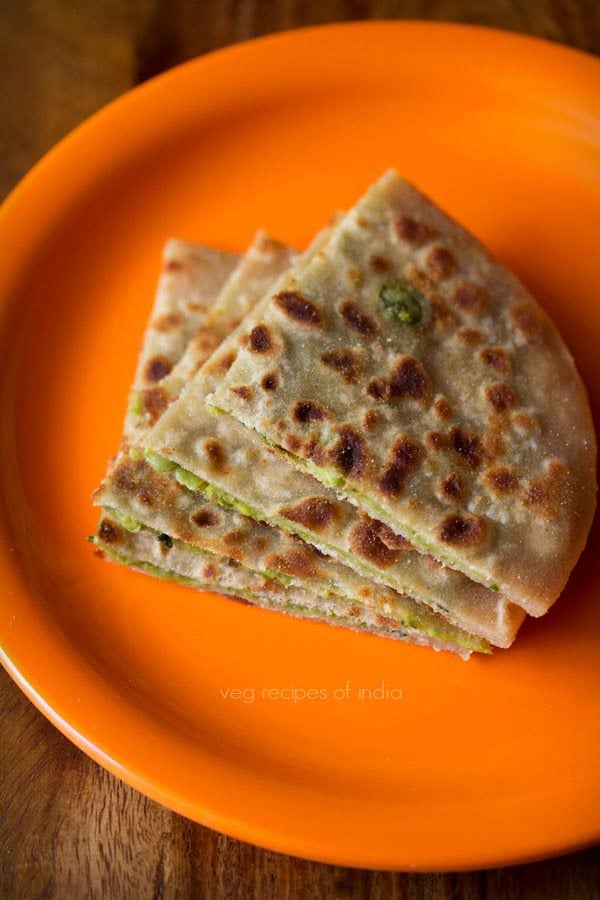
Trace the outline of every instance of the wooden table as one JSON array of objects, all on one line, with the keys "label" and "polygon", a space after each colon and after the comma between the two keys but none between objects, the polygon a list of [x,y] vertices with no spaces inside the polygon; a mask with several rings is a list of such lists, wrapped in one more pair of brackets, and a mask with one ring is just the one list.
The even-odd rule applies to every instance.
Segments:
[{"label": "wooden table", "polygon": [[[173,898],[178,897],[303,898],[482,898],[553,898],[579,900],[600,897],[600,851],[593,849],[541,863],[477,873],[412,875],[348,869],[303,861],[246,845],[203,828],[157,805],[123,784],[88,759],[47,722],[0,669],[0,898]],[[37,0],[4,1],[0,6],[0,43],[4,64],[0,97],[0,120],[4,123],[0,192],[4,195],[46,150],[84,118],[130,87],[185,59],[253,36],[309,24],[361,18],[433,18],[481,23],[532,34],[600,53],[600,10],[597,0],[325,0]]]}]

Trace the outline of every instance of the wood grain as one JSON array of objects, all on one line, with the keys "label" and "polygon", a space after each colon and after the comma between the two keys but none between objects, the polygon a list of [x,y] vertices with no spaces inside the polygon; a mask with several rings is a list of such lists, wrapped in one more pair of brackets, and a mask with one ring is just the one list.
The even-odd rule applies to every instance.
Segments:
[{"label": "wood grain", "polygon": [[[398,898],[414,900],[531,900],[592,900],[600,897],[600,852],[593,849],[546,862],[479,873],[413,875],[348,869],[308,862],[270,852],[216,834],[166,810],[119,782],[78,751],[33,708],[4,672],[0,672],[0,897],[19,898],[213,898]],[[534,34],[593,52],[600,52],[600,11],[597,0],[469,0],[212,0],[95,0],[86,3],[75,0],[5,0],[0,6],[0,40],[4,63],[0,101],[0,118],[4,126],[0,191],[4,195],[44,152],[88,115],[135,84],[185,59],[253,36],[309,24],[364,18],[426,18],[478,23]]]}]

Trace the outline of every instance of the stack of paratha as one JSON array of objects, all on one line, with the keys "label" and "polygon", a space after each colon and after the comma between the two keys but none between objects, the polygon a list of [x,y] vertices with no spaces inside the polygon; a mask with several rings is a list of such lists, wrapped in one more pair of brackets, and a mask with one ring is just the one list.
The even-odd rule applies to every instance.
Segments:
[{"label": "stack of paratha", "polygon": [[94,540],[104,553],[127,565],[198,587],[209,587],[263,606],[469,655],[511,645],[526,614],[541,616],[556,599],[584,545],[595,505],[595,439],[585,392],[571,358],[555,328],[522,286],[472,237],[392,171],[377,182],[348,214],[336,216],[300,256],[260,231],[243,257],[171,241],[166,248],[163,270],[132,393],[122,446],[94,500],[104,511]]}]

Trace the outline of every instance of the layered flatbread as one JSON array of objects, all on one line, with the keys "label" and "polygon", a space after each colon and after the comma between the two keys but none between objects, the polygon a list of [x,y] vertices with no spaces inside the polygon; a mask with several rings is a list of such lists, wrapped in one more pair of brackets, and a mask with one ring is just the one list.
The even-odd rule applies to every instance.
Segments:
[{"label": "layered flatbread", "polygon": [[[151,317],[146,329],[130,394],[128,409],[124,427],[124,438],[132,440],[156,420],[162,408],[158,386],[180,359],[191,338],[199,332],[209,311],[228,278],[240,261],[240,255],[177,240],[170,240],[164,248],[162,270]],[[219,344],[218,339],[205,345],[198,344],[198,352],[204,349],[205,357]]]},{"label": "layered flatbread", "polygon": [[[454,624],[503,648],[511,644],[525,614],[498,592],[482,587],[458,572],[439,564],[431,555],[420,553],[386,526],[357,512],[353,505],[338,498],[335,493],[273,454],[259,437],[230,418],[211,416],[205,408],[206,397],[220,384],[240,347],[248,340],[246,319],[239,330],[226,340],[205,363],[177,400],[144,439],[147,460],[163,474],[169,472],[194,493],[172,497],[173,483],[161,478],[160,483],[170,496],[153,504],[162,520],[161,530],[213,549],[231,533],[239,533],[241,525],[234,521],[232,509],[256,520],[262,520],[297,535],[345,564],[327,563],[330,576],[348,596],[372,593],[374,581],[421,600]],[[246,553],[249,547],[256,563],[256,543],[263,547],[260,560],[262,569],[281,567],[289,575],[289,560],[297,557],[293,545],[279,530],[245,522],[239,553]],[[127,509],[130,516],[139,517],[145,510],[132,485],[150,483],[146,464],[140,459],[134,464],[127,460],[102,497],[102,504]],[[221,512],[214,531],[205,527],[200,536],[190,523],[194,521],[194,503],[204,518],[205,495],[230,509],[223,525]],[[195,369],[193,345],[186,354],[185,366],[188,373]],[[313,583],[313,590],[318,591],[320,576]],[[235,308],[228,302],[230,314]]]},{"label": "layered flatbread", "polygon": [[[262,606],[288,607],[297,614],[304,610],[306,615],[358,628],[453,650],[464,656],[472,650],[490,652],[486,641],[464,633],[395,592],[359,580],[348,570],[322,558],[314,549],[232,511],[221,510],[165,473],[157,473],[130,441],[125,444],[95,496],[95,502],[107,508],[93,541],[113,560],[167,578],[190,581],[195,587],[210,587],[252,600]],[[191,376],[209,347],[243,314],[292,258],[292,252],[260,232],[244,258],[227,280],[217,304],[190,343],[181,361],[153,389],[159,400],[151,409],[160,411],[178,389],[178,380]],[[181,258],[181,245],[172,241],[165,250],[164,269],[148,333],[153,334],[157,308],[180,309],[182,292],[189,293],[189,284],[168,277],[172,252]],[[136,423],[136,437],[142,435],[146,424],[140,417]],[[176,347],[176,329],[185,324],[174,322],[171,337]],[[148,358],[146,345],[141,356]],[[187,245],[188,255],[195,249]],[[175,363],[175,348],[170,360]]]},{"label": "layered flatbread", "polygon": [[[298,276],[281,280],[209,402],[287,454],[289,461],[428,553],[476,581],[499,590],[532,615],[543,615],[559,594],[584,545],[595,508],[595,438],[586,393],[568,350],[550,320],[519,282],[491,257],[479,242],[408,183],[392,172],[386,174],[338,225],[326,247]],[[176,443],[174,457],[185,466],[196,449],[189,431]],[[169,444],[167,423],[159,422],[164,445]]]},{"label": "layered flatbread", "polygon": [[355,601],[334,596],[323,598],[239,567],[234,560],[203,553],[165,535],[158,536],[153,530],[143,528],[133,533],[122,527],[121,523],[106,514],[101,519],[95,541],[99,553],[120,564],[150,575],[200,590],[211,590],[244,600],[255,606],[373,634],[452,652],[467,660],[472,651],[489,652],[489,648],[481,642],[466,639],[464,634],[435,614],[423,614],[415,621],[411,607],[396,594],[378,606],[370,607]]}]

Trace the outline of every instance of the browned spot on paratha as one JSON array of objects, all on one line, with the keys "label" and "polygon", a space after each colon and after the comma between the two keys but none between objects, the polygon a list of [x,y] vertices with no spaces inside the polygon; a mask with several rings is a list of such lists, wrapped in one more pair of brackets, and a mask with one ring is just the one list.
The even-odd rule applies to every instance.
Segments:
[{"label": "browned spot on paratha", "polygon": [[176,259],[172,259],[166,262],[164,267],[166,271],[172,273],[180,271],[185,268],[184,263],[181,261]]},{"label": "browned spot on paratha", "polygon": [[471,346],[477,343],[482,339],[482,335],[480,331],[473,328],[465,327],[458,330],[455,336],[457,341],[462,344],[467,346]]},{"label": "browned spot on paratha", "polygon": [[438,395],[435,399],[433,405],[433,412],[437,419],[444,421],[452,417],[452,408],[446,398],[442,395]]},{"label": "browned spot on paratha", "polygon": [[211,370],[220,374],[224,374],[229,371],[236,359],[237,353],[234,351],[229,351],[217,357],[217,358],[210,366]]},{"label": "browned spot on paratha", "polygon": [[375,411],[368,409],[364,414],[362,422],[363,422],[363,426],[366,430],[370,431],[376,428],[379,423],[379,417]]},{"label": "browned spot on paratha", "polygon": [[437,280],[445,279],[451,276],[456,270],[457,266],[456,261],[452,253],[446,247],[438,245],[431,248],[426,257],[426,265],[431,275]]},{"label": "browned spot on paratha", "polygon": [[207,580],[213,580],[217,578],[218,572],[217,567],[213,563],[209,563],[203,567],[202,574],[203,578]]},{"label": "browned spot on paratha", "polygon": [[149,359],[144,369],[144,375],[146,380],[151,383],[157,383],[172,371],[172,363],[167,357],[160,355]]},{"label": "browned spot on paratha", "polygon": [[266,558],[265,562],[268,568],[275,570],[289,576],[301,578],[327,578],[326,574],[323,569],[315,564],[314,556],[308,548],[300,548],[281,554],[273,554]]},{"label": "browned spot on paratha", "polygon": [[375,254],[370,257],[369,262],[369,266],[372,271],[378,273],[383,273],[389,271],[390,267],[389,261],[380,255]]},{"label": "browned spot on paratha", "polygon": [[485,482],[495,496],[500,497],[504,497],[514,492],[518,486],[518,481],[513,468],[506,466],[500,466],[489,470],[485,474]]},{"label": "browned spot on paratha", "polygon": [[390,452],[389,461],[379,477],[378,485],[382,493],[394,498],[399,497],[403,491],[406,478],[410,471],[416,468],[421,460],[423,452],[421,447],[406,437],[400,437],[395,439]]},{"label": "browned spot on paratha", "polygon": [[328,351],[322,354],[321,359],[326,366],[340,373],[345,381],[350,384],[358,382],[362,374],[360,363],[356,354],[350,348]]},{"label": "browned spot on paratha", "polygon": [[383,542],[387,546],[392,549],[403,550],[411,549],[412,546],[408,540],[402,536],[396,533],[387,525],[383,522],[372,520],[375,527],[376,527],[378,536]]},{"label": "browned spot on paratha", "polygon": [[457,426],[450,431],[449,437],[450,447],[466,465],[473,469],[478,467],[481,463],[483,452],[481,440],[477,435],[467,432],[462,428]]},{"label": "browned spot on paratha", "polygon": [[423,223],[406,216],[401,216],[395,223],[395,229],[397,234],[402,240],[412,244],[417,245],[424,243],[431,235],[429,227]]},{"label": "browned spot on paratha", "polygon": [[393,366],[389,380],[389,396],[393,399],[403,398],[407,397],[424,403],[429,395],[430,380],[428,375],[420,361],[413,356],[404,356]]},{"label": "browned spot on paratha", "polygon": [[448,516],[442,523],[439,530],[439,539],[448,545],[464,548],[474,548],[480,546],[484,541],[487,535],[488,528],[486,520],[479,516],[470,514]]},{"label": "browned spot on paratha", "polygon": [[359,304],[351,300],[345,300],[340,307],[340,312],[347,326],[354,331],[363,336],[370,337],[378,333],[379,328],[376,321],[368,314],[363,310]]},{"label": "browned spot on paratha", "polygon": [[478,352],[478,357],[483,364],[498,374],[506,375],[510,372],[511,368],[510,360],[506,352],[501,347],[486,347]]},{"label": "browned spot on paratha", "polygon": [[228,547],[236,546],[241,544],[247,539],[247,532],[241,528],[236,528],[226,532],[223,536],[224,543],[228,545]]},{"label": "browned spot on paratha", "polygon": [[251,385],[243,385],[230,388],[230,392],[244,401],[251,401],[253,397],[253,389]]},{"label": "browned spot on paratha", "polygon": [[464,485],[462,477],[459,473],[452,473],[441,481],[439,487],[439,491],[440,495],[444,500],[454,502],[460,501],[464,496]]},{"label": "browned spot on paratha", "polygon": [[487,304],[487,299],[484,290],[478,285],[471,282],[463,282],[457,286],[452,295],[451,301],[455,308],[465,315],[476,316],[482,315],[486,308]]},{"label": "browned spot on paratha", "polygon": [[164,333],[174,330],[180,327],[182,323],[182,317],[176,313],[168,313],[170,314],[165,314],[159,317],[152,322],[152,327],[157,331]]},{"label": "browned spot on paratha", "polygon": [[312,300],[300,293],[295,291],[283,291],[276,295],[274,299],[276,305],[290,318],[303,325],[310,326],[322,326],[322,314]]},{"label": "browned spot on paratha", "polygon": [[142,405],[147,415],[149,424],[154,425],[163,414],[167,408],[168,404],[168,398],[164,389],[160,387],[144,389],[141,393]]},{"label": "browned spot on paratha", "polygon": [[221,522],[221,515],[216,509],[208,508],[202,508],[191,516],[191,521],[196,525],[201,528],[218,526]]},{"label": "browned spot on paratha", "polygon": [[500,414],[509,410],[516,402],[516,397],[511,387],[506,383],[496,383],[487,387],[485,391],[486,400],[494,412]]},{"label": "browned spot on paratha", "polygon": [[383,542],[378,534],[377,523],[367,517],[353,527],[349,537],[350,547],[355,554],[364,558],[383,569],[387,569],[398,560],[400,553]]},{"label": "browned spot on paratha", "polygon": [[251,331],[249,337],[248,347],[251,352],[261,354],[268,353],[274,346],[272,334],[270,330],[266,324],[262,323],[255,326]]},{"label": "browned spot on paratha", "polygon": [[351,426],[344,425],[337,428],[338,440],[330,453],[330,457],[335,467],[345,475],[359,478],[366,473],[368,465],[368,455],[365,443],[360,434]]},{"label": "browned spot on paratha", "polygon": [[276,372],[272,371],[265,374],[261,380],[261,384],[262,388],[266,391],[275,391],[279,386],[279,377]]},{"label": "browned spot on paratha", "polygon": [[222,443],[215,439],[210,439],[205,442],[204,447],[206,454],[210,461],[212,469],[215,471],[222,471],[225,465],[226,456],[225,449]]},{"label": "browned spot on paratha", "polygon": [[176,482],[172,482],[163,478],[143,459],[133,460],[125,457],[117,466],[112,473],[113,482],[117,489],[137,499],[146,506],[153,506],[168,502],[171,498],[172,493],[178,491],[179,487]]},{"label": "browned spot on paratha", "polygon": [[123,532],[120,526],[115,522],[110,519],[104,518],[101,523],[99,529],[99,536],[102,541],[108,544],[116,543],[121,541],[123,536]]},{"label": "browned spot on paratha", "polygon": [[319,533],[325,530],[332,524],[338,520],[340,508],[337,502],[328,498],[316,496],[304,499],[295,505],[281,508],[280,512],[282,516],[308,528],[312,531]]},{"label": "browned spot on paratha", "polygon": [[428,432],[424,435],[424,441],[427,448],[437,452],[447,448],[449,444],[447,435],[444,434],[438,431],[433,430]]},{"label": "browned spot on paratha", "polygon": [[544,518],[555,518],[556,516],[564,483],[568,473],[568,468],[564,461],[557,459],[550,459],[544,463],[545,475],[530,479],[525,486],[521,498],[522,504],[531,509],[538,515]]},{"label": "browned spot on paratha", "polygon": [[283,436],[282,443],[284,448],[293,453],[298,453],[302,446],[302,441],[295,433],[289,433]]},{"label": "browned spot on paratha", "polygon": [[295,403],[292,409],[292,418],[300,424],[306,424],[323,420],[327,415],[326,410],[319,404],[315,402],[306,400],[300,400]]},{"label": "browned spot on paratha", "polygon": [[367,390],[368,394],[374,399],[380,402],[384,402],[390,399],[390,386],[388,380],[381,378],[375,378],[370,381]]}]

